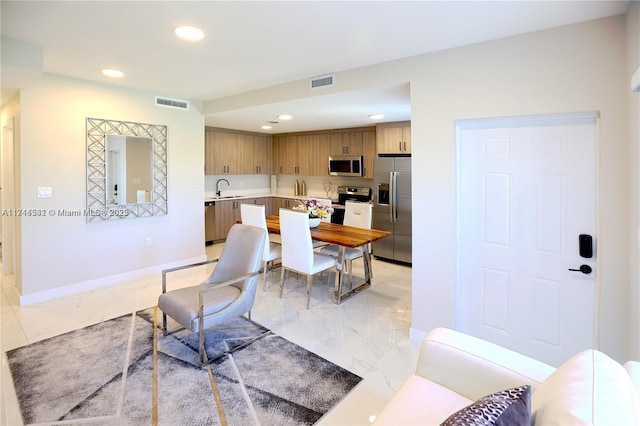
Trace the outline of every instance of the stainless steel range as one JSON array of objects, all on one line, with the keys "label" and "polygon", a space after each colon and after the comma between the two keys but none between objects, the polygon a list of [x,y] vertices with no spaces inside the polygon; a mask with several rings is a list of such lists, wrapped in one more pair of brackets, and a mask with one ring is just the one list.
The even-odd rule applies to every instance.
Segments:
[{"label": "stainless steel range", "polygon": [[339,186],[337,188],[338,201],[336,204],[332,204],[334,211],[331,217],[331,223],[343,224],[345,209],[345,205],[346,201],[370,202],[372,193],[371,188],[363,187]]}]

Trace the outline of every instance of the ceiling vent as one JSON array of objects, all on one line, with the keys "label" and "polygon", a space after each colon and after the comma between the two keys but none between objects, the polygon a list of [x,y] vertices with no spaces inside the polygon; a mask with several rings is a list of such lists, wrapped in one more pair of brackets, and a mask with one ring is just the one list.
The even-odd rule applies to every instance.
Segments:
[{"label": "ceiling vent", "polygon": [[334,84],[334,76],[332,73],[331,75],[327,75],[313,78],[310,81],[310,88],[313,89],[322,87],[333,86]]},{"label": "ceiling vent", "polygon": [[189,110],[189,102],[187,101],[173,99],[156,96],[155,98],[155,102],[157,106],[161,106],[185,110]]}]

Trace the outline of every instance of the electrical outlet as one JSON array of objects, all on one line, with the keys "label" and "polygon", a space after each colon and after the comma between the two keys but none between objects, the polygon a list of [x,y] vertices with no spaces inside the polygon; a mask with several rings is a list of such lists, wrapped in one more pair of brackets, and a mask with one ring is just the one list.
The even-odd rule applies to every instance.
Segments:
[{"label": "electrical outlet", "polygon": [[145,242],[146,246],[147,247],[151,247],[153,243],[151,237],[147,237]]}]

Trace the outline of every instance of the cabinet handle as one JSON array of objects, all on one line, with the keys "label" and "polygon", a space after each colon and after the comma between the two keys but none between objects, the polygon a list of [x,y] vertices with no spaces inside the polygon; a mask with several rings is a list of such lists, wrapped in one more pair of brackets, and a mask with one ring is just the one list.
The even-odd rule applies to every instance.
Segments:
[{"label": "cabinet handle", "polygon": [[399,145],[399,151],[402,151],[402,143],[400,140]]},{"label": "cabinet handle", "polygon": [[403,151],[407,152],[406,151],[406,141],[404,141],[403,144]]}]

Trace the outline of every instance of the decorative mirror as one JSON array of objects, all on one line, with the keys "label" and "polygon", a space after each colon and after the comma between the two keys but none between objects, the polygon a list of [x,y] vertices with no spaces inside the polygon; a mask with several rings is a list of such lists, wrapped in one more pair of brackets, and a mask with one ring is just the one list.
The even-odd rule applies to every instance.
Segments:
[{"label": "decorative mirror", "polygon": [[123,121],[87,118],[87,208],[85,214],[87,222],[93,222],[162,215],[167,214],[167,126]]}]

